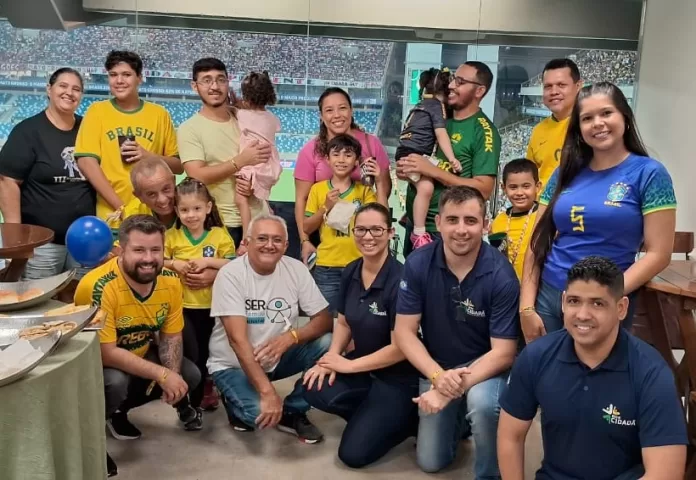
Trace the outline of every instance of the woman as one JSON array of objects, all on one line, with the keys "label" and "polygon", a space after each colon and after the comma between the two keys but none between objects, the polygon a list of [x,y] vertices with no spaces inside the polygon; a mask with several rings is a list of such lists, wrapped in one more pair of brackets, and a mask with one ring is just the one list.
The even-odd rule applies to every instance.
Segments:
[{"label": "woman", "polygon": [[[383,146],[377,137],[363,132],[355,122],[353,116],[352,102],[347,92],[338,87],[331,87],[326,89],[319,98],[318,104],[320,112],[320,128],[319,135],[304,146],[299,153],[294,172],[295,184],[295,219],[300,233],[302,258],[305,263],[312,252],[316,252],[316,248],[304,233],[303,226],[306,204],[310,189],[314,183],[328,180],[332,177],[332,172],[327,162],[328,153],[326,149],[329,141],[337,135],[348,133],[354,137],[360,142],[364,158],[375,158],[383,174],[388,178],[389,189],[386,193],[388,199],[391,192],[391,178],[389,174],[389,159]],[[360,169],[356,168],[352,175],[353,179],[360,180]]]},{"label": "woman", "polygon": [[[676,216],[676,201],[671,178],[663,165],[649,157],[637,131],[633,113],[622,91],[611,83],[601,82],[582,89],[572,112],[559,168],[553,174],[541,197],[535,229],[525,258],[521,292],[521,320],[525,338],[528,342],[539,336],[563,327],[561,303],[567,272],[574,263],[589,255],[601,255],[610,258],[624,270],[625,294],[631,294],[669,265],[673,246]],[[633,310],[629,307],[629,312],[622,324],[630,329]],[[640,245],[644,244],[646,254],[636,261]]]},{"label": "woman", "polygon": [[[376,202],[360,206],[356,214],[353,232],[355,241],[363,257],[348,265],[342,274],[338,321],[334,328],[331,346],[326,354],[304,376],[306,401],[317,409],[340,416],[348,422],[341,440],[338,456],[349,467],[360,468],[376,461],[408,437],[416,433],[418,421],[418,410],[412,399],[418,396],[418,374],[392,341],[392,330],[396,314],[395,310],[402,266],[389,252],[389,242],[394,234],[390,213],[386,207]],[[352,339],[356,349],[345,357],[341,355]]]},{"label": "woman", "polygon": [[38,279],[48,277],[78,266],[69,254],[65,245],[65,233],[74,220],[82,216],[95,214],[95,192],[80,171],[73,156],[76,137],[82,118],[75,114],[83,95],[83,80],[78,72],[70,68],[61,68],[50,76],[47,87],[49,104],[45,110],[34,116],[24,120],[15,126],[0,153],[0,208],[6,222],[31,224],[50,228],[55,234],[53,242],[34,249],[34,258],[28,259],[24,279]]}]

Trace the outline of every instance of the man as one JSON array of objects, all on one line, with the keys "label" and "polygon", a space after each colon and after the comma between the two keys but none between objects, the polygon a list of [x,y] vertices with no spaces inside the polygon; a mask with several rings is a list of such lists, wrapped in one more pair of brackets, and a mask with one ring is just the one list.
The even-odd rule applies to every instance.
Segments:
[{"label": "man", "polygon": [[112,99],[96,102],[89,107],[81,124],[77,137],[74,155],[81,171],[97,192],[97,217],[104,219],[134,198],[129,173],[133,165],[139,161],[154,158],[162,158],[174,173],[183,173],[181,163],[177,156],[176,134],[170,115],[162,106],[142,100],[137,90],[142,81],[142,60],[136,53],[125,51],[110,51],[105,62]]},{"label": "man", "polygon": [[[240,131],[234,113],[229,104],[229,81],[225,64],[216,58],[204,58],[194,62],[192,87],[201,99],[203,105],[200,111],[181,125],[178,132],[178,147],[186,173],[206,184],[214,198],[223,220],[238,249],[241,243],[243,234],[240,215],[235,200],[235,187],[242,194],[249,196],[251,192],[250,182],[234,178],[236,173],[245,166],[254,165],[267,161],[270,157],[271,147],[267,144],[253,144],[240,152]],[[252,203],[252,217],[266,208],[264,202]]]},{"label": "man", "polygon": [[570,117],[578,93],[583,85],[577,65],[571,59],[563,58],[552,60],[545,65],[542,75],[543,92],[542,97],[543,103],[551,112],[551,116],[543,120],[534,127],[529,143],[526,157],[534,162],[539,170],[540,180],[545,187],[554,170],[558,167]]},{"label": "man", "polygon": [[527,346],[517,360],[511,374],[509,387],[501,399],[501,414],[498,435],[498,456],[503,480],[524,479],[524,440],[539,406],[542,412],[542,434],[544,441],[544,458],[536,479],[634,480],[639,479],[682,480],[685,472],[687,438],[684,413],[676,391],[673,373],[658,352],[620,327],[620,323],[626,316],[629,300],[624,294],[624,275],[611,260],[599,257],[587,257],[569,269],[567,288],[563,295],[564,329],[542,337]]},{"label": "man", "polygon": [[[294,434],[306,443],[318,443],[324,436],[307,418],[306,413],[310,407],[303,397],[302,376],[298,379],[292,392],[282,401],[271,382],[300,373],[312,367],[330,346],[333,321],[327,309],[328,305],[303,262],[284,256],[288,243],[288,235],[286,223],[281,217],[264,214],[253,219],[249,227],[248,254],[229,263],[220,270],[213,287],[211,315],[217,317],[210,341],[208,368],[221,395],[231,424],[236,431],[247,431],[278,426],[279,430]],[[302,328],[298,324],[298,312],[300,308],[311,318]]]},{"label": "man", "polygon": [[[75,296],[75,305],[98,305],[105,316],[104,327],[99,333],[103,367],[107,426],[114,437],[121,440],[138,439],[142,434],[127,418],[129,410],[161,397],[176,409],[185,430],[200,430],[202,426],[202,414],[189,405],[187,392],[196,387],[202,375],[193,363],[182,357],[182,332],[184,324],[182,310],[182,286],[175,273],[163,269],[164,235],[165,229],[161,222],[149,215],[134,215],[124,220],[118,233],[122,254],[89,272],[79,283]],[[151,348],[155,332],[159,336],[158,346]]]},{"label": "man", "polygon": [[[411,155],[397,162],[397,174],[402,177],[412,173],[419,173],[435,180],[435,190],[431,200],[426,222],[426,231],[432,236],[439,236],[434,219],[438,211],[438,202],[440,194],[446,186],[466,186],[478,189],[486,200],[490,198],[495,186],[501,150],[501,140],[497,129],[493,123],[480,109],[480,103],[490,89],[493,81],[493,74],[486,64],[476,61],[468,61],[458,68],[449,87],[448,105],[453,109],[453,118],[447,121],[446,126],[455,155],[462,165],[462,169],[457,175],[444,169],[434,165],[419,155]],[[408,256],[413,248],[410,240],[412,225],[412,209],[416,191],[413,185],[408,185],[406,204],[407,227],[404,243],[404,257]],[[439,148],[435,156],[441,159],[446,158]]]},{"label": "man", "polygon": [[[417,463],[424,472],[436,472],[446,467],[454,460],[459,440],[470,425],[476,450],[475,475],[477,479],[499,478],[495,440],[498,421],[498,396],[505,386],[508,371],[516,355],[519,330],[519,284],[513,268],[509,262],[497,249],[482,241],[485,224],[485,200],[480,191],[472,187],[460,186],[445,189],[440,196],[439,213],[434,219],[442,238],[413,252],[406,261],[396,309],[395,341],[406,357],[422,374],[419,397],[415,399],[421,411],[417,442]],[[422,342],[419,336],[419,327],[422,333]]]}]

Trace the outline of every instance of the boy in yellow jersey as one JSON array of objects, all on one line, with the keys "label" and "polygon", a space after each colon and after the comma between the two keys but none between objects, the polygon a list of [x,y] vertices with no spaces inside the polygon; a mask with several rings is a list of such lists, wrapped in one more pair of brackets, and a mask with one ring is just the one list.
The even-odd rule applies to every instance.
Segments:
[{"label": "boy in yellow jersey", "polygon": [[[75,293],[75,305],[98,305],[105,314],[104,328],[99,332],[103,369],[107,426],[115,438],[123,440],[140,438],[141,433],[127,418],[128,411],[160,397],[175,408],[185,429],[196,430],[202,427],[202,415],[190,405],[187,393],[198,385],[202,376],[197,367],[182,355],[182,332],[184,325],[182,310],[182,286],[175,273],[163,268],[165,227],[156,218],[146,215],[135,215],[124,220],[119,232],[122,254],[89,272],[81,280]],[[153,342],[156,333],[158,337],[157,345]]]},{"label": "boy in yellow jersey", "polygon": [[[576,97],[583,84],[578,67],[572,60],[564,58],[552,60],[545,65],[542,75],[543,92],[542,97],[544,105],[551,111],[551,116],[543,120],[534,127],[529,143],[526,157],[534,162],[539,170],[539,179],[545,186],[554,170],[558,167],[569,121]],[[539,189],[539,196],[543,190]]]},{"label": "boy in yellow jersey", "polygon": [[541,187],[538,168],[535,163],[527,159],[516,159],[507,163],[503,170],[503,184],[506,195],[512,206],[505,211],[497,215],[492,224],[489,235],[489,242],[504,253],[513,265],[518,278],[521,280],[525,253],[528,248],[536,217],[538,205],[536,199]]},{"label": "boy in yellow jersey", "polygon": [[105,66],[107,72],[112,99],[93,103],[88,109],[81,124],[76,141],[75,154],[80,170],[97,192],[96,215],[104,220],[113,212],[133,199],[133,189],[128,173],[136,162],[151,158],[162,158],[174,173],[183,173],[183,168],[178,157],[176,134],[170,115],[164,107],[139,99],[138,87],[142,81],[142,61],[136,53],[124,51],[111,51],[106,59]]},{"label": "boy in yellow jersey", "polygon": [[388,207],[387,193],[390,187],[384,183],[390,181],[388,176],[381,177],[379,167],[373,159],[364,164],[365,173],[375,177],[376,194],[371,188],[352,180],[351,175],[361,156],[361,144],[349,134],[335,136],[328,144],[328,162],[334,174],[330,180],[315,183],[310,189],[305,212],[304,233],[308,235],[319,229],[320,235],[320,243],[317,249],[316,266],[312,274],[322,294],[329,303],[329,310],[335,314],[341,276],[344,267],[361,256],[352,236],[353,218],[346,232],[339,231],[327,225],[326,218],[338,202],[352,203],[356,208],[367,203],[378,202]]}]

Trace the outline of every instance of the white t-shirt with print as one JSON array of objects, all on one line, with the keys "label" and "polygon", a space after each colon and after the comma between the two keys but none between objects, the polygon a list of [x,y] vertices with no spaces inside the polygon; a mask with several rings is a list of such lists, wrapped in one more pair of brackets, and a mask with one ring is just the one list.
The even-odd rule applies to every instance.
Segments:
[{"label": "white t-shirt with print", "polygon": [[[320,292],[309,271],[302,262],[286,256],[282,257],[273,273],[269,275],[260,275],[254,271],[246,255],[229,262],[220,270],[213,285],[212,293],[211,316],[216,318],[209,345],[210,352],[207,366],[210,373],[230,368],[240,368],[239,360],[229,343],[228,338],[220,317],[231,316],[242,316],[247,318],[247,334],[253,349],[288,330],[290,326],[297,328],[299,308],[311,317],[328,307],[328,303]],[[268,373],[276,368],[277,364],[265,369]]]}]

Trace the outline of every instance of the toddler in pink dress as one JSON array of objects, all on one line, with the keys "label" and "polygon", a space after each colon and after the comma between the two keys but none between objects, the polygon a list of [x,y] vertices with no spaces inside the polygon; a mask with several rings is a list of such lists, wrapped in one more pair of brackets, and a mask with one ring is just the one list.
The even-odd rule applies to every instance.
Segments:
[{"label": "toddler in pink dress", "polygon": [[[270,111],[266,110],[266,106],[276,104],[276,93],[267,72],[260,73],[252,72],[243,79],[241,84],[242,102],[238,105],[237,118],[241,133],[240,151],[254,142],[267,143],[271,145],[271,156],[268,161],[257,165],[243,167],[235,176],[251,181],[254,197],[263,202],[268,201],[271,189],[278,181],[282,171],[279,154],[275,142],[275,135],[281,131],[280,120]],[[246,240],[248,227],[251,220],[251,212],[250,203],[255,199],[236,194],[235,200],[240,213],[244,236]]]}]

